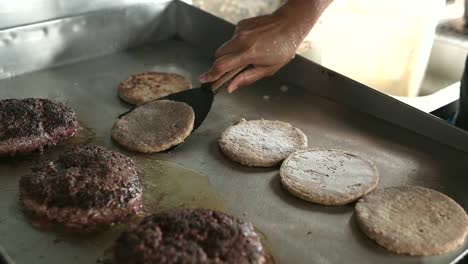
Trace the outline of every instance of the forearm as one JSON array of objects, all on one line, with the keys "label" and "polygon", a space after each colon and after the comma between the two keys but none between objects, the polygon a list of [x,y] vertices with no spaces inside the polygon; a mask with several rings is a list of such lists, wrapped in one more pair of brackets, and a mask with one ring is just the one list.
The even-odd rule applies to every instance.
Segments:
[{"label": "forearm", "polygon": [[286,18],[289,22],[291,30],[291,36],[293,36],[295,42],[300,42],[294,44],[298,45],[307,35],[318,20],[323,12],[330,4],[334,0],[288,0],[285,4],[278,9],[275,13]]}]

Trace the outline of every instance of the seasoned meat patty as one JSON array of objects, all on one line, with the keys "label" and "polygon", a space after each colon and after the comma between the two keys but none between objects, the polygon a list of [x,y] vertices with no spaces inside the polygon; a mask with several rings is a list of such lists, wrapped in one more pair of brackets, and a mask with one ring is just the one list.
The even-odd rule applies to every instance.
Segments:
[{"label": "seasoned meat patty", "polygon": [[55,161],[50,162],[40,167],[35,168],[28,174],[21,177],[20,182],[20,200],[26,212],[31,214],[34,220],[42,222],[56,224],[71,229],[85,230],[105,226],[122,220],[140,211],[141,207],[142,185],[137,168],[133,160],[123,155],[100,146],[88,146],[86,147],[77,147],[63,154]]},{"label": "seasoned meat patty", "polygon": [[0,156],[31,152],[35,150],[39,150],[48,145],[55,145],[63,139],[74,135],[78,127],[78,123],[74,111],[68,106],[60,102],[46,99],[37,99],[30,98],[26,99],[8,99],[0,101]]},{"label": "seasoned meat patty", "polygon": [[468,216],[464,208],[448,196],[435,190],[417,186],[394,186],[374,191],[360,199],[355,206],[355,212],[357,223],[364,234],[381,246],[392,252],[414,256],[428,256],[441,254],[453,251],[463,246],[468,233]]},{"label": "seasoned meat patty", "polygon": [[159,72],[143,72],[145,73],[136,74],[121,82],[118,88],[118,95],[125,101],[132,104],[143,104],[166,96],[171,94],[190,89],[191,85],[189,81],[185,77],[178,74]]},{"label": "seasoned meat patty", "polygon": [[281,164],[280,175],[282,186],[292,194],[299,198],[315,203],[326,205],[342,205],[350,203],[356,200],[375,189],[377,187],[379,179],[378,169],[373,162],[353,153],[345,151],[330,149],[311,149],[307,150],[300,150],[293,153]]},{"label": "seasoned meat patty", "polygon": [[243,222],[231,216],[224,213],[207,209],[174,209],[145,217],[141,223],[122,233],[115,243],[115,259],[117,264],[132,264],[155,263],[163,264],[178,263],[234,263],[238,264],[257,263],[265,263],[265,254],[261,243],[251,224]]},{"label": "seasoned meat patty", "polygon": [[263,120],[252,120],[248,121],[242,118],[237,124],[229,127],[223,132],[219,141],[219,146],[222,153],[232,160],[237,162],[243,165],[257,167],[270,167],[278,165],[292,153],[298,150],[307,148],[307,136],[299,129],[294,127],[290,124],[282,121]]},{"label": "seasoned meat patty", "polygon": [[156,100],[139,106],[116,121],[112,129],[112,138],[118,143],[127,149],[134,151],[145,153],[152,153],[164,151],[183,142],[189,136],[193,129],[195,117],[193,109],[185,103],[166,100]]}]

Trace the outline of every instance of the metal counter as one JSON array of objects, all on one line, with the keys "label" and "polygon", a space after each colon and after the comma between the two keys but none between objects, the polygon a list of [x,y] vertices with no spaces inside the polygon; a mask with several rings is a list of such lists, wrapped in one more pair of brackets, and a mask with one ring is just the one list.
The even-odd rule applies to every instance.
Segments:
[{"label": "metal counter", "polygon": [[[395,255],[376,245],[359,230],[353,217],[353,205],[341,206],[321,206],[300,200],[287,193],[280,185],[278,168],[265,169],[243,167],[225,158],[218,150],[217,140],[223,130],[241,118],[252,119],[264,118],[286,121],[303,130],[308,137],[310,147],[334,148],[352,151],[375,162],[380,172],[379,188],[398,185],[420,185],[446,193],[467,209],[468,205],[468,156],[464,151],[468,150],[468,137],[466,133],[393,99],[299,57],[277,75],[230,95],[221,92],[216,96],[214,105],[204,124],[181,146],[170,153],[143,155],[124,151],[110,140],[110,129],[119,115],[131,107],[118,99],[117,84],[132,74],[151,70],[181,73],[198,86],[197,76],[209,67],[213,50],[230,36],[234,26],[180,2],[160,1],[151,4],[126,6],[0,31],[0,79],[0,98],[44,97],[64,101],[74,108],[82,125],[89,128],[94,134],[90,143],[104,145],[132,156],[144,167],[153,160],[171,161],[207,175],[211,190],[222,200],[226,211],[252,223],[265,237],[276,263],[450,263],[468,250],[468,243],[452,253],[431,257],[412,257]],[[35,229],[19,211],[18,200],[18,178],[42,157],[33,154],[32,158],[8,159],[0,161],[0,243],[15,263],[93,263],[111,244],[115,236],[115,230],[84,238],[64,238],[57,233]],[[61,151],[61,147],[47,150],[48,154]]]}]

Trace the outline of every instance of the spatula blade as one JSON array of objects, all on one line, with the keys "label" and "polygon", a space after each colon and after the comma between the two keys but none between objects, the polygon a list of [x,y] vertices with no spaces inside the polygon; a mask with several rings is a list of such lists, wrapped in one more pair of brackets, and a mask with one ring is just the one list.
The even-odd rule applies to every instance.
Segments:
[{"label": "spatula blade", "polygon": [[203,122],[208,114],[210,110],[213,103],[214,95],[210,90],[202,86],[199,88],[195,88],[172,94],[157,100],[169,100],[187,103],[190,107],[191,106],[195,114],[194,126],[193,130],[197,129]]}]

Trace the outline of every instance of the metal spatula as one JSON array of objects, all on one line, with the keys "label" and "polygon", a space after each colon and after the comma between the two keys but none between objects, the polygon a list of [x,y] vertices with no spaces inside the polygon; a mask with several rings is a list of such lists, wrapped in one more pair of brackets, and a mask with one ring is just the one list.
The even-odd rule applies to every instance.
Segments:
[{"label": "metal spatula", "polygon": [[[235,77],[245,69],[249,66],[244,66],[227,73],[220,78],[216,81],[212,83],[205,83],[200,87],[187,90],[172,94],[156,100],[170,100],[174,101],[183,102],[191,106],[195,114],[194,126],[191,132],[192,133],[202,124],[209,112],[213,104],[214,96],[219,89],[225,86]],[[139,106],[135,106],[135,107],[128,111],[120,115],[119,114],[119,118],[129,113]],[[172,147],[165,151],[171,151],[183,143]]]},{"label": "metal spatula", "polygon": [[205,83],[200,87],[187,90],[169,95],[157,100],[169,100],[187,103],[189,105],[192,107],[195,114],[194,127],[191,133],[198,128],[202,124],[209,112],[213,104],[214,96],[218,90],[222,87],[226,86],[232,79],[244,70],[248,66],[244,66],[227,73],[220,78],[216,81],[212,83]]}]

